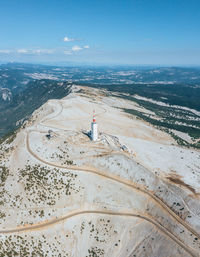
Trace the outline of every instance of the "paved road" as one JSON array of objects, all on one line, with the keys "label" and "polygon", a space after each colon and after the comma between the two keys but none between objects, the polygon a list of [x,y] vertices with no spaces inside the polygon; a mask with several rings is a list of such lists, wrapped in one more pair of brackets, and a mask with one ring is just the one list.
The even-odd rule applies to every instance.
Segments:
[{"label": "paved road", "polygon": [[[31,155],[39,161],[46,165],[69,170],[81,171],[82,172],[92,173],[105,178],[108,179],[112,180],[134,189],[135,190],[139,190],[140,192],[145,194],[149,196],[166,211],[177,221],[181,224],[193,234],[200,240],[200,236],[191,226],[172,211],[162,200],[152,193],[140,185],[128,180],[122,178],[118,176],[111,174],[100,172],[97,170],[91,168],[85,167],[69,166],[65,166],[49,162],[45,160],[44,160],[40,157],[34,152],[32,150],[30,147],[29,138],[29,134],[32,131],[28,131],[30,132],[27,132],[26,143],[27,150],[29,153]],[[120,154],[124,154],[121,151]],[[117,153],[116,151],[115,154]]]},{"label": "paved road", "polygon": [[[148,195],[149,196],[166,211],[177,221],[197,237],[200,239],[200,235],[187,223],[183,220],[177,215],[160,199],[144,188],[142,186],[120,177],[112,174],[104,173],[100,172],[97,170],[91,168],[85,167],[63,166],[46,161],[39,157],[30,147],[29,138],[29,134],[32,132],[28,130],[26,138],[26,145],[28,153],[39,161],[47,165],[55,167],[69,170],[73,170],[92,173],[110,180],[120,183],[124,185],[140,191],[140,192]],[[156,221],[151,217],[141,214],[128,213],[118,212],[114,212],[102,210],[77,210],[73,212],[59,218],[47,221],[43,223],[39,224],[32,225],[24,227],[7,230],[1,230],[0,233],[3,234],[13,233],[27,231],[42,228],[68,219],[75,216],[89,213],[92,214],[99,214],[120,216],[135,217],[140,218],[146,220],[154,225],[161,231],[168,236],[192,256],[196,257],[199,256],[191,247],[187,246],[171,232],[167,229],[161,224]],[[63,107],[59,110],[53,118],[61,114]],[[44,122],[49,118],[46,118],[41,121]],[[100,114],[99,115],[103,114],[104,112]],[[122,154],[122,152],[119,153]]]},{"label": "paved road", "polygon": [[0,230],[0,234],[7,234],[14,233],[25,232],[37,229],[39,229],[64,221],[71,218],[75,216],[87,214],[97,214],[106,215],[117,216],[134,217],[143,219],[149,222],[154,225],[163,233],[169,237],[187,252],[193,257],[198,257],[199,255],[191,248],[187,246],[181,241],[176,237],[168,230],[159,223],[154,220],[150,217],[142,214],[136,213],[132,213],[116,212],[101,210],[76,210],[76,211],[69,213],[66,215],[62,217],[55,219],[49,220],[41,224],[37,224],[24,227],[6,230]]}]

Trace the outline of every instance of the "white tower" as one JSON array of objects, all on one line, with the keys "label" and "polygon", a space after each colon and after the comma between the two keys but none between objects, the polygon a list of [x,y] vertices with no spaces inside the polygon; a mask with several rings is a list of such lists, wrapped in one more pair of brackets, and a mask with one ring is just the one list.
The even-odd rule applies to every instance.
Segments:
[{"label": "white tower", "polygon": [[91,137],[92,141],[97,141],[98,139],[98,124],[96,123],[95,114],[93,114],[93,120],[91,124]]}]

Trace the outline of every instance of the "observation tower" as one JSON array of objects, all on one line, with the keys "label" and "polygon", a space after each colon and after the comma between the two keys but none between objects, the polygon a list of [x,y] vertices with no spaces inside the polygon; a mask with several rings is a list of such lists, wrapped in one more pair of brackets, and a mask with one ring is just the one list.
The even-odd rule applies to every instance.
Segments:
[{"label": "observation tower", "polygon": [[93,120],[91,124],[91,137],[92,141],[97,141],[98,139],[98,124],[96,123],[95,112],[94,110],[93,113]]}]

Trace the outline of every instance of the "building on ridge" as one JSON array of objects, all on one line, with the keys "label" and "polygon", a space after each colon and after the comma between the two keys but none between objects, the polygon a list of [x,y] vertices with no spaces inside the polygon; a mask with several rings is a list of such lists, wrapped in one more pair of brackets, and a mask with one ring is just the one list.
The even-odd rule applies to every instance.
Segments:
[{"label": "building on ridge", "polygon": [[95,112],[93,112],[93,120],[91,124],[91,135],[90,133],[91,137],[92,142],[93,141],[97,141],[98,139],[98,124],[96,123]]}]

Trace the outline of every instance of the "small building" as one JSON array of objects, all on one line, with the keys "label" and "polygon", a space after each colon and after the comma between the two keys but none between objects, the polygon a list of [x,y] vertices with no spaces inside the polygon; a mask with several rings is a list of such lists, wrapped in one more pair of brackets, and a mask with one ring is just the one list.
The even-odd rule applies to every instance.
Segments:
[{"label": "small building", "polygon": [[52,130],[48,130],[48,134],[45,136],[49,139],[51,139],[52,135],[53,130],[52,132]]},{"label": "small building", "polygon": [[93,120],[91,124],[91,135],[90,133],[91,137],[92,142],[93,141],[97,141],[98,139],[98,124],[96,122],[95,114],[93,114]]}]

